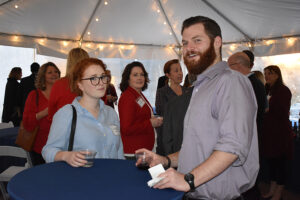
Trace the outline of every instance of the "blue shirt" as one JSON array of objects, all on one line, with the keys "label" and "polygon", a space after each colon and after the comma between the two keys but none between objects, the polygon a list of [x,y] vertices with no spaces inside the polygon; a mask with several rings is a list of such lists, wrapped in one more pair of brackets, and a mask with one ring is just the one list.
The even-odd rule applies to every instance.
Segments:
[{"label": "blue shirt", "polygon": [[[74,139],[73,150],[88,149],[97,151],[96,158],[107,158],[124,159],[123,146],[120,135],[120,123],[117,114],[113,108],[106,106],[102,100],[100,100],[100,111],[97,119],[92,116],[93,115],[80,105],[78,101],[81,97],[76,97],[72,103],[75,107],[77,112],[77,121]],[[46,162],[53,162],[56,154],[60,151],[67,151],[69,143],[69,140],[73,115],[72,106],[69,104],[58,110],[54,116],[47,142],[42,151],[42,154]]]},{"label": "blue shirt", "polygon": [[209,158],[213,151],[220,151],[234,154],[239,157],[235,162],[219,175],[196,188],[196,192],[189,192],[189,196],[195,198],[215,200],[227,200],[236,198],[253,186],[255,182],[259,168],[258,145],[257,136],[256,119],[257,107],[255,95],[253,91],[252,86],[248,78],[240,73],[232,70],[228,67],[226,62],[219,62],[209,68],[199,75],[194,83],[194,89],[184,121],[183,143],[179,154],[178,167],[179,172],[186,174]]}]

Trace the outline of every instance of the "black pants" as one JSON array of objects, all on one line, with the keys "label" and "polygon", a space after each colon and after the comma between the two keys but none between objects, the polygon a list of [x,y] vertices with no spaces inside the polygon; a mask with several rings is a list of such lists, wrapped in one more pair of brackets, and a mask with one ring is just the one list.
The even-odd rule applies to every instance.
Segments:
[{"label": "black pants", "polygon": [[45,164],[45,160],[43,159],[42,155],[33,151],[32,152],[31,150],[30,155],[32,162],[33,166],[44,164]]},{"label": "black pants", "polygon": [[286,171],[286,166],[287,160],[283,157],[280,157],[276,158],[268,158],[267,161],[269,165],[270,173],[270,177],[271,181],[275,181],[278,185],[285,185]]}]

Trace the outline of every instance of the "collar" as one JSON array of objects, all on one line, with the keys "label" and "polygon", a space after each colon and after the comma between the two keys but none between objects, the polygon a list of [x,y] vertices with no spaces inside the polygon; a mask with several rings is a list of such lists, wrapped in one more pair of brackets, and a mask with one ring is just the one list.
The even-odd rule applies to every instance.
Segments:
[{"label": "collar", "polygon": [[134,95],[136,97],[143,96],[142,92],[140,93],[139,93],[134,89],[131,87],[129,85],[125,91],[127,90],[128,91]]},{"label": "collar", "polygon": [[[77,96],[73,101],[72,103],[75,107],[77,111],[77,112],[84,113],[88,112],[87,110],[80,105],[79,101],[82,97],[81,96]],[[99,99],[100,109],[100,111],[101,113],[104,108],[104,104],[105,105],[103,100]]]},{"label": "collar", "polygon": [[208,79],[212,79],[226,69],[229,68],[226,61],[221,61],[215,64],[216,65],[211,66],[202,73],[198,75],[196,81],[194,81],[193,86],[196,87],[205,79],[208,78]]}]

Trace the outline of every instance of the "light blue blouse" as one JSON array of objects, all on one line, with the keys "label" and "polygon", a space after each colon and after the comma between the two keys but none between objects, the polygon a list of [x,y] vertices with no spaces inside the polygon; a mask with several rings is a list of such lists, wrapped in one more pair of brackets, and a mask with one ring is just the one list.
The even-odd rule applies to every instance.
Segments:
[{"label": "light blue blouse", "polygon": [[[80,105],[78,101],[81,97],[76,97],[72,103],[76,109],[77,113],[77,121],[73,147],[73,151],[81,149],[89,149],[97,151],[96,158],[107,158],[124,159],[123,146],[120,134],[120,124],[119,119],[115,110],[108,106],[107,107],[101,99],[100,101],[100,110],[97,120],[84,108]],[[69,143],[69,140],[73,115],[72,106],[69,104],[63,107],[54,115],[47,142],[42,151],[42,154],[46,162],[53,162],[56,154],[60,151],[67,151]]]}]

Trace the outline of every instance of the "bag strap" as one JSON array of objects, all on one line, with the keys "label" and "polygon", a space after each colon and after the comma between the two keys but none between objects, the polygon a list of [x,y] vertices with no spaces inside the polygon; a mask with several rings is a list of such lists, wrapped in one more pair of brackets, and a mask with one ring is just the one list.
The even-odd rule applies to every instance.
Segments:
[{"label": "bag strap", "polygon": [[71,107],[72,105],[73,115],[71,127],[71,131],[69,139],[69,142],[68,151],[72,151],[73,149],[74,138],[76,127],[77,117],[77,113],[75,108],[72,104]]}]

